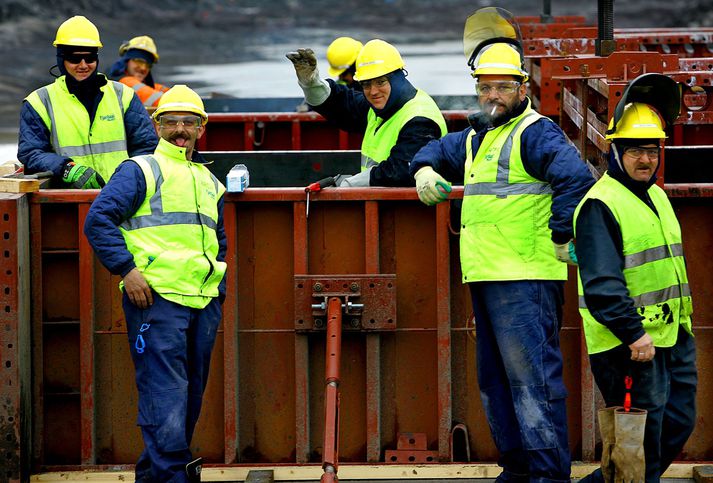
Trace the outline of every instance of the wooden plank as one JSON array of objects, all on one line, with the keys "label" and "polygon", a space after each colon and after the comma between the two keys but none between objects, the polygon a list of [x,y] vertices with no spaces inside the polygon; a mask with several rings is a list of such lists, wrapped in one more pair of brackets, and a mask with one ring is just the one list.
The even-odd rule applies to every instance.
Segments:
[{"label": "wooden plank", "polygon": [[22,193],[38,191],[40,189],[41,181],[36,179],[8,178],[0,178],[0,192],[17,193]]},{"label": "wooden plank", "polygon": [[[495,479],[503,470],[494,463],[488,464],[473,464],[375,465],[340,465],[339,472],[340,480],[453,480],[482,478]],[[317,481],[324,472],[319,465],[302,465],[296,466],[280,465],[276,466],[253,467],[237,466],[203,467],[201,476],[203,481],[208,482],[218,481],[227,482],[245,481],[250,471],[257,469],[271,469],[274,473],[274,481]],[[30,483],[60,483],[70,481],[123,482],[130,481],[134,476],[133,472],[119,471],[96,470],[94,471],[66,471],[31,475]],[[699,464],[675,463],[664,473],[663,478],[693,478],[693,469]],[[584,464],[576,462],[572,465],[572,478],[582,478],[598,468],[598,464]]]}]

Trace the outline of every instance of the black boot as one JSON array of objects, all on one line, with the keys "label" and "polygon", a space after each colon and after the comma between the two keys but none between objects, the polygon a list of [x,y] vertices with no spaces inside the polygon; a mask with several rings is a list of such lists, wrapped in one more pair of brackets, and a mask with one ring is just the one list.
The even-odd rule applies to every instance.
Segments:
[{"label": "black boot", "polygon": [[185,468],[189,483],[201,483],[202,459],[203,458],[199,457],[187,464]]}]

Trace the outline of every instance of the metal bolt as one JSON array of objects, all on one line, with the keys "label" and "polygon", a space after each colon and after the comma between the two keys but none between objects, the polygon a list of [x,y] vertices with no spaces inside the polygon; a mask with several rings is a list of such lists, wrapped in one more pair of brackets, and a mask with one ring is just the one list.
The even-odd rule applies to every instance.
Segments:
[{"label": "metal bolt", "polygon": [[315,319],[314,320],[314,324],[315,328],[322,328],[324,324],[322,319],[317,318]]},{"label": "metal bolt", "polygon": [[352,282],[350,286],[350,290],[353,292],[358,292],[359,290],[359,286],[356,282]]},{"label": "metal bolt", "polygon": [[323,287],[322,288],[322,284],[318,282],[316,282],[313,287],[313,290],[316,292],[321,292]]},{"label": "metal bolt", "polygon": [[358,318],[354,318],[350,319],[350,324],[352,328],[358,328],[360,324],[360,322]]}]

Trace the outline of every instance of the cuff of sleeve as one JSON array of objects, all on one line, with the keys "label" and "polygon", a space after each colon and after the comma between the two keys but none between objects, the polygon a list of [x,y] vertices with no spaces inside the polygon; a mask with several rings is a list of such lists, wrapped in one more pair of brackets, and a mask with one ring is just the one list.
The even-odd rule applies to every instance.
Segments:
[{"label": "cuff of sleeve", "polygon": [[127,265],[120,268],[117,273],[123,278],[132,270],[137,267],[133,261],[131,263]]},{"label": "cuff of sleeve", "polygon": [[307,86],[300,84],[300,86],[304,92],[305,100],[310,106],[319,106],[325,102],[331,93],[331,88],[327,82],[322,79],[318,79],[316,83]]},{"label": "cuff of sleeve", "polygon": [[611,329],[615,336],[620,340],[627,346],[629,346],[640,338],[645,335],[644,328],[640,326],[635,329],[623,330]]},{"label": "cuff of sleeve", "polygon": [[552,232],[551,238],[553,242],[554,243],[562,245],[563,244],[567,243],[574,236],[570,233],[562,233]]}]

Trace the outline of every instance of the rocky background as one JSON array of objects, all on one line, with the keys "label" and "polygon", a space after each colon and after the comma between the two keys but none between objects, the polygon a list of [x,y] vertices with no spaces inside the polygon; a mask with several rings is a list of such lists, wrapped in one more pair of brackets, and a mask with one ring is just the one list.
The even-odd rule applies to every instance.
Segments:
[{"label": "rocky background", "polygon": [[[542,11],[542,2],[530,0],[504,0],[499,2],[454,0],[163,0],[156,2],[136,0],[0,0],[0,56],[3,68],[0,72],[0,130],[10,133],[17,131],[17,118],[21,101],[28,93],[52,80],[48,70],[55,63],[55,50],[52,45],[57,26],[69,16],[83,14],[98,26],[104,47],[100,54],[100,71],[107,68],[116,58],[120,41],[146,33],[156,38],[161,58],[159,66],[160,78],[170,85],[172,68],[181,65],[234,62],[263,59],[274,54],[269,47],[275,44],[301,46],[316,42],[325,45],[338,35],[351,35],[361,38],[383,37],[395,42],[420,42],[461,39],[465,17],[481,6],[496,5],[506,8],[516,15],[539,15]],[[682,2],[655,0],[622,0],[614,5],[616,27],[666,27],[713,26],[713,0],[689,0]],[[551,0],[551,14],[556,15],[585,15],[590,23],[596,23],[597,0]],[[260,72],[255,72],[255,81],[259,81]]]}]

